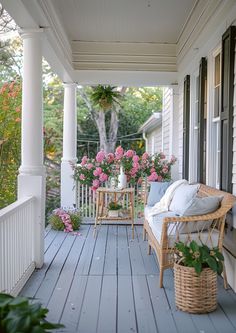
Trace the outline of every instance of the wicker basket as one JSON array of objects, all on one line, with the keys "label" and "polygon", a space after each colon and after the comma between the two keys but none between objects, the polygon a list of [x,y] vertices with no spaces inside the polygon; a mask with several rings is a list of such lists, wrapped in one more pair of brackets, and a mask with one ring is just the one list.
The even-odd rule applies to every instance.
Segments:
[{"label": "wicker basket", "polygon": [[194,268],[190,267],[186,267],[178,264],[174,264],[175,295],[176,307],[181,310],[191,313],[206,313],[211,312],[215,310],[217,306],[217,273],[209,268],[204,268],[199,277],[198,275],[197,275]]}]

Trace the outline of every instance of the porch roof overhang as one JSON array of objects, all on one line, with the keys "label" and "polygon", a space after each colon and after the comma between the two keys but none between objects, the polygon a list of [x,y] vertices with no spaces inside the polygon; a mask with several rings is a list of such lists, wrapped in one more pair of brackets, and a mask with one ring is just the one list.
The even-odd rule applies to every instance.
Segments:
[{"label": "porch roof overhang", "polygon": [[162,123],[162,116],[161,112],[154,112],[151,117],[149,117],[145,123],[140,127],[139,132],[147,133],[151,131],[155,128],[161,125]]},{"label": "porch roof overhang", "polygon": [[77,82],[82,85],[91,84],[107,84],[139,86],[144,85],[170,85],[177,82],[177,68],[180,61],[198,37],[198,33],[215,12],[220,10],[225,2],[230,4],[233,0],[174,0],[138,1],[134,0],[124,1],[111,0],[107,1],[98,0],[95,2],[91,0],[41,0],[37,1],[27,0],[1,0],[2,4],[14,19],[21,29],[34,29],[43,28],[46,36],[43,42],[43,54],[55,73],[57,73],[64,82]]}]

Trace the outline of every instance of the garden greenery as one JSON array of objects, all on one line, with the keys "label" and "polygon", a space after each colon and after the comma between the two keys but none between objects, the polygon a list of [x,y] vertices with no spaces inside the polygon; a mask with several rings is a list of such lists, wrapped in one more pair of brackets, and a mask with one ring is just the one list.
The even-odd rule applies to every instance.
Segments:
[{"label": "garden greenery", "polygon": [[189,245],[185,244],[182,242],[178,242],[175,246],[176,262],[181,265],[189,267],[193,267],[199,276],[203,268],[209,267],[215,272],[221,274],[223,270],[223,264],[224,258],[222,254],[217,247],[211,249],[207,246],[203,244],[199,246],[195,241],[191,241]]},{"label": "garden greenery", "polygon": [[59,324],[55,324],[51,323],[46,320],[46,316],[48,312],[48,309],[44,308],[38,303],[34,303],[30,304],[29,299],[22,297],[18,297],[14,298],[13,296],[7,294],[1,293],[0,296],[0,333],[46,333],[52,330],[60,328],[65,326]]}]

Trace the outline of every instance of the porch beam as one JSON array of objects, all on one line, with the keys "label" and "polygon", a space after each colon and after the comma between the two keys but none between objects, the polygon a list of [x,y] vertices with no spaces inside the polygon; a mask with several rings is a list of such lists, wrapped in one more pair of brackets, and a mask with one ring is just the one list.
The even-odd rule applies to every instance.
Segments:
[{"label": "porch beam", "polygon": [[76,95],[77,83],[64,83],[64,111],[63,134],[63,155],[61,165],[61,207],[68,208],[72,208],[76,206],[76,192],[75,183],[73,177],[73,166],[77,161],[77,110]]}]

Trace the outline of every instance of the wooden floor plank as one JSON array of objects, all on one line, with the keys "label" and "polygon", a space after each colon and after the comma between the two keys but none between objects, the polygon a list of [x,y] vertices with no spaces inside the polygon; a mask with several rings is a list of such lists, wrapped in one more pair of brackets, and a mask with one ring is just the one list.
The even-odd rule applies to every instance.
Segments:
[{"label": "wooden floor plank", "polygon": [[77,265],[87,234],[88,230],[88,226],[83,226],[82,236],[77,236],[68,256],[55,287],[47,307],[48,307],[49,311],[49,320],[53,320],[58,322],[61,316],[68,293],[70,289],[73,278]]},{"label": "wooden floor plank", "polygon": [[104,275],[103,279],[101,296],[98,323],[97,333],[116,333],[116,325],[117,303],[117,276],[111,275]]},{"label": "wooden floor plank", "polygon": [[132,287],[132,283],[131,276],[121,275],[120,277],[118,274],[118,303],[117,326],[117,333],[133,332],[131,333],[137,332],[136,319],[135,314],[134,301]]},{"label": "wooden floor plank", "polygon": [[218,302],[223,311],[229,320],[230,320],[236,331],[236,297],[235,293],[231,290],[225,290],[223,286],[224,285],[219,282],[218,283]]},{"label": "wooden floor plank", "polygon": [[104,275],[116,275],[117,273],[117,226],[109,226],[108,229],[107,243],[106,250],[105,260],[104,267]]},{"label": "wooden floor plank", "polygon": [[100,296],[102,280],[102,276],[93,276],[93,275],[88,277],[88,280],[85,292],[84,299],[78,324],[77,331],[83,333],[89,333],[96,332],[97,328],[98,315],[99,311]]},{"label": "wooden floor plank", "polygon": [[68,297],[66,301],[65,305],[60,321],[64,326],[65,324],[65,329],[59,331],[61,331],[70,333],[72,332],[76,332],[76,330],[83,302],[88,276],[74,276],[74,277]]},{"label": "wooden floor plank", "polygon": [[124,226],[119,226],[118,229],[118,256],[117,260],[118,270],[118,275],[131,275],[131,268],[129,254],[127,238],[127,234],[126,227]]},{"label": "wooden floor plank", "polygon": [[148,287],[147,284],[146,277],[142,275],[138,275],[140,276],[133,276],[133,286],[135,305],[136,315],[138,327],[138,332],[141,333],[141,332],[146,333],[158,333],[157,329],[154,315],[151,302],[150,300]]},{"label": "wooden floor plank", "polygon": [[129,245],[130,263],[131,261],[132,274],[135,275],[144,275],[147,273],[146,272],[143,259],[136,234],[135,235],[134,239],[132,239],[132,232],[130,228],[127,228],[128,241]]},{"label": "wooden floor plank", "polygon": [[52,230],[53,229],[49,230],[49,231],[44,240],[44,253],[46,253],[52,243],[57,235],[58,235],[58,231]]},{"label": "wooden floor plank", "polygon": [[60,274],[63,266],[66,260],[72,246],[75,240],[75,236],[69,235],[68,235],[65,240],[62,247],[60,249],[54,259],[50,268],[47,272],[42,284],[40,286],[35,296],[44,306],[47,306],[47,304],[53,291]]},{"label": "wooden floor plank", "polygon": [[147,241],[143,241],[143,227],[139,226],[140,227],[135,227],[136,235],[136,236],[138,239],[139,244],[144,264],[146,274],[149,275],[159,274],[159,267],[156,263],[155,256],[154,258],[154,253],[151,253],[151,255],[148,255],[148,243]]},{"label": "wooden floor plank", "polygon": [[80,257],[78,265],[76,271],[75,275],[88,275],[93,255],[94,248],[96,243],[96,239],[94,236],[93,232],[93,228],[91,225],[84,245],[83,251]]},{"label": "wooden floor plank", "polygon": [[103,274],[105,258],[106,244],[107,240],[107,236],[108,226],[103,225],[101,228],[97,233],[97,237],[96,244],[94,250],[92,259],[91,264],[90,270],[89,271],[89,275],[101,275]]},{"label": "wooden floor plank", "polygon": [[44,257],[44,263],[42,268],[38,270],[39,269],[35,270],[31,277],[27,282],[23,289],[22,288],[21,294],[27,297],[35,297],[35,295],[37,291],[45,277],[46,274],[52,263],[54,258],[63,245],[64,240],[65,241],[66,236],[68,235],[62,232],[58,232],[57,236],[56,237],[53,242],[50,246]]},{"label": "wooden floor plank", "polygon": [[150,294],[150,298],[152,303],[154,313],[156,320],[158,331],[160,333],[176,333],[177,329],[173,318],[171,309],[168,303],[166,295],[163,288],[159,288],[159,276],[153,275],[148,275],[147,278],[148,285]]}]

